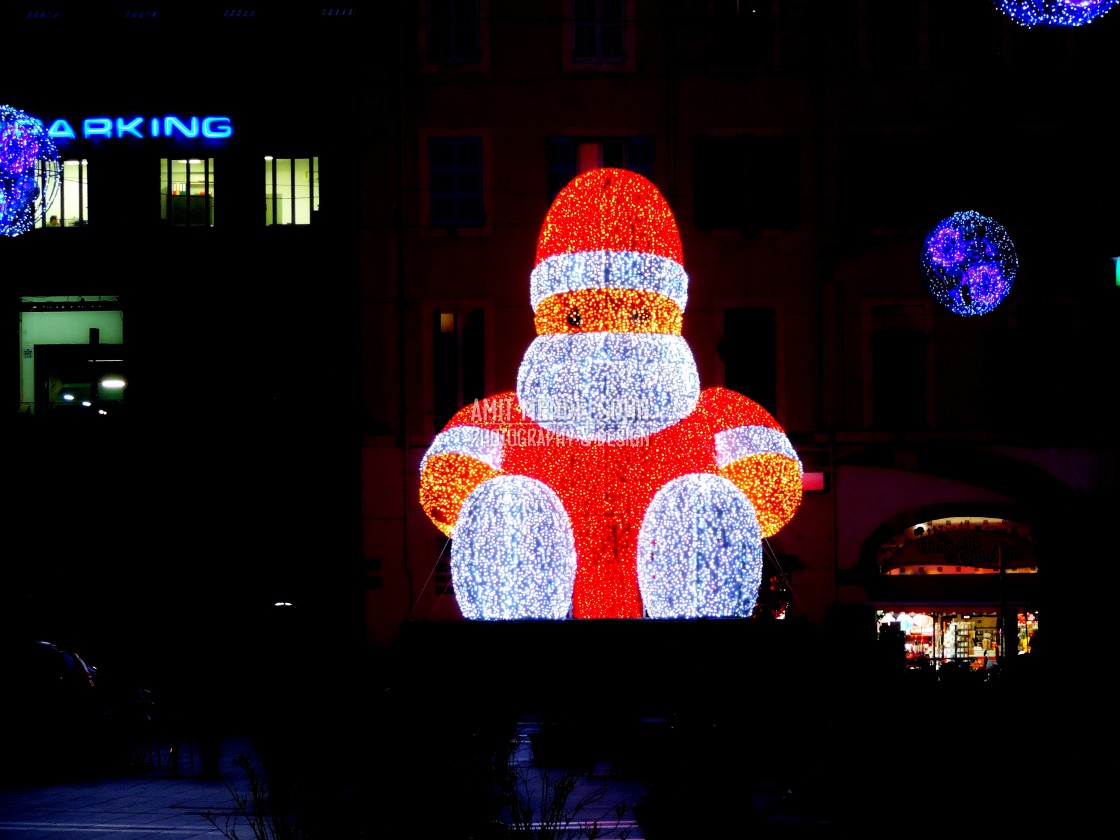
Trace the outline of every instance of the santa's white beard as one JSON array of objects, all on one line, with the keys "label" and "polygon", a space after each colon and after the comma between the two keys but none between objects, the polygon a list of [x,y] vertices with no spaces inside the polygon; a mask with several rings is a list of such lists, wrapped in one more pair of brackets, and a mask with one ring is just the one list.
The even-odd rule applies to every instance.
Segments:
[{"label": "santa's white beard", "polygon": [[595,332],[538,335],[527,350],[518,373],[517,394],[523,412],[552,433],[587,441],[629,440],[651,434],[668,427],[694,411],[700,388],[694,357],[682,336],[653,333]]}]

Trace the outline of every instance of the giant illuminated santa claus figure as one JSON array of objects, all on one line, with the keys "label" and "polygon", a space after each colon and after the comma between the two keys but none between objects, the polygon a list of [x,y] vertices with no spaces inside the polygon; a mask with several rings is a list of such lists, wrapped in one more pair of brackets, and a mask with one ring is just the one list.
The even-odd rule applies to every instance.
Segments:
[{"label": "giant illuminated santa claus figure", "polygon": [[658,618],[749,617],[753,612],[762,576],[762,541],[788,523],[801,501],[802,464],[781,427],[765,409],[741,394],[720,387],[701,389],[694,359],[681,331],[688,285],[677,224],[663,196],[648,179],[627,170],[604,168],[578,175],[555,198],[540,232],[530,284],[537,336],[521,360],[516,389],[463,407],[436,436],[421,462],[421,505],[428,516],[451,540],[451,581],[462,614],[469,619]]}]

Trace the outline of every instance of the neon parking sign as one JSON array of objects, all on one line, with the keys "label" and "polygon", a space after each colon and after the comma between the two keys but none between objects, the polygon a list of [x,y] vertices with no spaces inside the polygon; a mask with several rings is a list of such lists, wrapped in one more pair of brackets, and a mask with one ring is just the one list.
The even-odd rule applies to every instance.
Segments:
[{"label": "neon parking sign", "polygon": [[68,120],[60,118],[53,121],[47,129],[48,136],[57,141],[100,138],[117,139],[181,138],[186,139],[227,139],[233,135],[232,119],[227,116],[193,116],[182,118],[173,114],[148,118],[143,116],[121,117],[98,116],[85,118],[78,124],[79,130]]}]

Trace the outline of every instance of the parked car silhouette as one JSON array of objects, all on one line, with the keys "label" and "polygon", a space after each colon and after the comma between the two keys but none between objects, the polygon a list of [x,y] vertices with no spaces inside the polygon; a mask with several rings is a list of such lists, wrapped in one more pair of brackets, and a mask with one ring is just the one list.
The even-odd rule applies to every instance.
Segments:
[{"label": "parked car silhouette", "polygon": [[7,741],[1,779],[9,783],[33,782],[46,775],[71,775],[96,769],[105,755],[110,711],[98,686],[97,670],[75,651],[48,641],[25,640],[5,643],[4,669]]}]

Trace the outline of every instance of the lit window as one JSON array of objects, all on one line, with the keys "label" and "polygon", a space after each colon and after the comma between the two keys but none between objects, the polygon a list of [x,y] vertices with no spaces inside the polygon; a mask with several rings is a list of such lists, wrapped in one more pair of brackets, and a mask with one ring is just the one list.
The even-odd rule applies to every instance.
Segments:
[{"label": "lit window", "polygon": [[429,200],[428,227],[433,228],[450,229],[483,227],[486,223],[486,212],[484,203],[483,156],[482,137],[428,137],[428,172]]},{"label": "lit window", "polygon": [[62,184],[50,205],[43,208],[36,220],[36,227],[73,227],[86,225],[89,219],[88,200],[88,162],[84,159],[62,160]]},{"label": "lit window", "polygon": [[161,159],[161,219],[177,226],[214,226],[214,159],[166,159]]},{"label": "lit window", "polygon": [[123,337],[123,313],[117,296],[51,296],[47,297],[21,297],[20,302],[20,412],[39,415],[58,413],[91,418],[122,415],[129,379]]},{"label": "lit window", "polygon": [[265,225],[301,224],[311,224],[317,216],[319,204],[318,158],[276,158],[269,156],[265,158]]},{"label": "lit window", "polygon": [[433,320],[433,416],[435,430],[442,429],[454,413],[466,404],[485,397],[485,314],[483,309],[436,309]]}]

